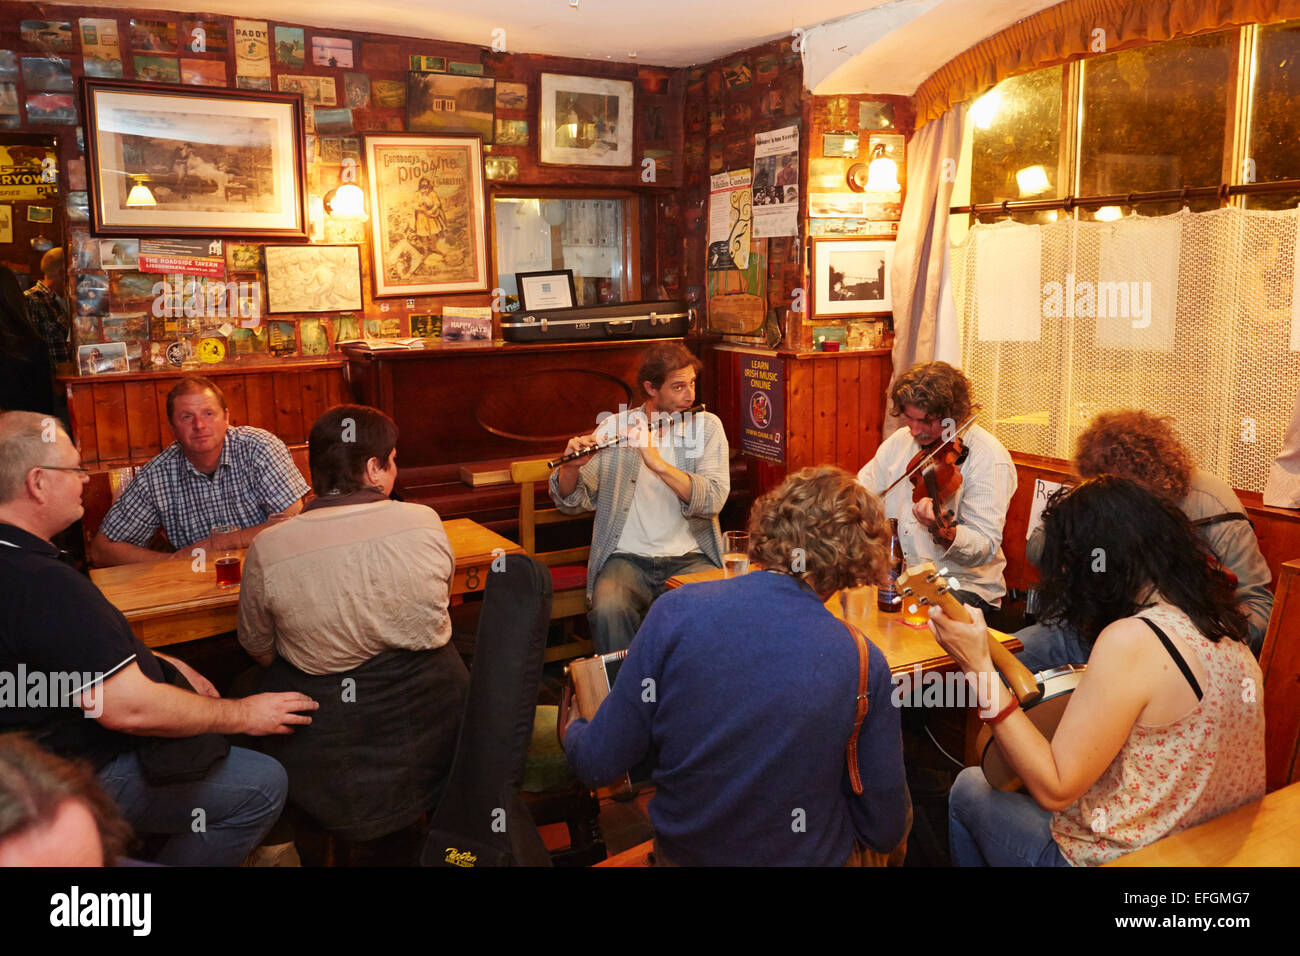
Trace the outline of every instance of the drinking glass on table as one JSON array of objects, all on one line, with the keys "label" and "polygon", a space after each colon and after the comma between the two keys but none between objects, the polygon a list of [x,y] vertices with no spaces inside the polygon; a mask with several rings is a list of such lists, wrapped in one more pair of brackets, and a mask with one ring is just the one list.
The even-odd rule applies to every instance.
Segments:
[{"label": "drinking glass on table", "polygon": [[239,542],[239,527],[232,525],[219,525],[212,528],[209,543],[209,549],[214,562],[218,588],[232,588],[239,585],[241,578],[240,558],[237,553]]},{"label": "drinking glass on table", "polygon": [[724,533],[723,565],[725,578],[730,578],[743,575],[748,572],[749,564],[748,552],[749,544],[749,534],[745,532],[728,531]]}]

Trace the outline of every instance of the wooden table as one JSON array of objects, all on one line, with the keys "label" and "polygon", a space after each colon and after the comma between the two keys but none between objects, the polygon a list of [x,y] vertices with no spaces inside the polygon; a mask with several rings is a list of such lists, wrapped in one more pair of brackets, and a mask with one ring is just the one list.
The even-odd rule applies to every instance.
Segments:
[{"label": "wooden table", "polygon": [[[927,627],[915,627],[904,623],[899,613],[881,613],[877,608],[874,586],[838,593],[825,603],[827,607],[836,617],[845,618],[845,602],[841,600],[841,594],[848,594],[847,608],[851,622],[858,626],[884,654],[893,673],[913,672],[918,666],[922,673],[951,669],[956,662],[938,644]],[[696,582],[720,580],[725,576],[721,568],[670,577],[666,586],[673,588]],[[990,629],[991,633],[1010,651],[1018,651],[1022,646],[1015,637]]]},{"label": "wooden table", "polygon": [[1166,838],[1105,865],[1116,867],[1155,867],[1300,866],[1300,783],[1295,783],[1251,803],[1192,828]]},{"label": "wooden table", "polygon": [[[136,635],[148,646],[163,646],[224,633],[236,629],[239,588],[219,589],[215,583],[215,568],[210,565],[201,572],[194,571],[191,561],[179,559],[154,563],[125,565],[91,570],[91,578],[112,604],[124,613]],[[456,560],[451,592],[453,604],[459,602],[464,594],[482,591],[493,558],[500,554],[523,553],[522,547],[469,519],[451,519],[443,522]]]}]

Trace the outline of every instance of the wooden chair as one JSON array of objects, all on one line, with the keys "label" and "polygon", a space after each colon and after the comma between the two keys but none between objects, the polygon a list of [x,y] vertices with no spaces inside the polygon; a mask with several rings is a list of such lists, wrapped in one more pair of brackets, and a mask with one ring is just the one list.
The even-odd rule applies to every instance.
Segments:
[{"label": "wooden chair", "polygon": [[[513,462],[511,466],[511,480],[520,487],[519,528],[520,542],[526,553],[550,569],[553,585],[552,620],[565,620],[566,634],[571,634],[572,619],[586,614],[586,564],[590,551],[590,545],[540,553],[536,546],[536,530],[538,526],[586,520],[586,515],[566,515],[555,508],[536,509],[537,484],[548,482],[551,471],[545,459]],[[590,640],[573,640],[547,649],[545,661],[564,660],[591,655],[595,650]]]}]

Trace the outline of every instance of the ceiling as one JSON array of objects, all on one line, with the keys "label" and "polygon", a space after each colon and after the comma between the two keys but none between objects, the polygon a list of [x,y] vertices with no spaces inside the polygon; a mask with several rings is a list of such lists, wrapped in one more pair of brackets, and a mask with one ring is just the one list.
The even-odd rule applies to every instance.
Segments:
[{"label": "ceiling", "polygon": [[[808,87],[818,94],[857,92],[911,94],[926,77],[966,48],[1024,17],[1052,5],[1057,0],[799,0],[630,0],[475,0],[471,3],[442,0],[367,0],[359,4],[308,0],[163,0],[158,6],[171,11],[219,14],[338,30],[448,40],[490,47],[496,30],[504,31],[505,50],[676,67],[705,62],[801,30],[806,31],[805,74]],[[122,0],[79,0],[79,4],[121,10]]]}]

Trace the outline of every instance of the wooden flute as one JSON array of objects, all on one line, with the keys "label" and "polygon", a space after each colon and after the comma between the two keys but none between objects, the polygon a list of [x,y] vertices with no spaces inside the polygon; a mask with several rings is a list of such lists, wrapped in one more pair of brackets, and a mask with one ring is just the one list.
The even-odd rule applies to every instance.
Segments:
[{"label": "wooden flute", "polygon": [[[622,439],[616,439],[585,450],[565,455],[558,459],[547,462],[547,468],[553,468],[570,461],[611,448],[626,444]],[[686,416],[705,411],[707,406],[703,403],[699,403],[679,413],[674,413],[665,418],[661,418],[650,424],[649,429],[656,430],[666,423],[675,424],[684,420]]]}]

